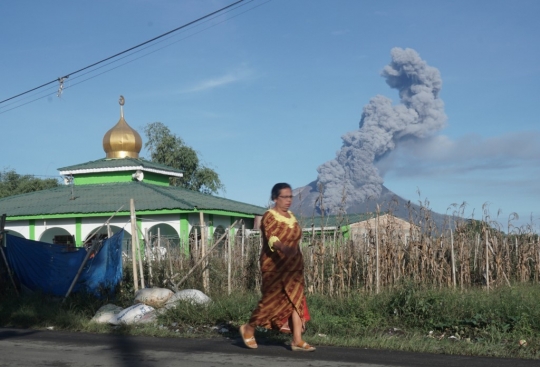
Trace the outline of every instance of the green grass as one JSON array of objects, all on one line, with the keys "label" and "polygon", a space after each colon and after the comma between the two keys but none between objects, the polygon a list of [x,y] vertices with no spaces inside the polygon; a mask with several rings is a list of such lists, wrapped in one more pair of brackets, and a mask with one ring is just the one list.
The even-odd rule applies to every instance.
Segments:
[{"label": "green grass", "polygon": [[[314,345],[330,345],[436,353],[528,358],[540,358],[540,288],[532,285],[518,285],[494,290],[472,289],[465,291],[456,291],[448,289],[428,289],[412,284],[403,284],[399,288],[376,295],[360,292],[341,298],[318,295],[308,296],[308,302],[311,318],[304,338]],[[100,333],[113,333],[162,337],[225,337],[238,338],[238,326],[247,321],[258,300],[257,293],[245,293],[232,295],[212,294],[213,303],[205,307],[185,303],[160,315],[155,325],[110,326],[91,323],[90,320],[100,306],[106,303],[113,303],[122,307],[130,306],[132,301],[131,292],[127,290],[120,292],[115,300],[97,300],[93,297],[82,295],[73,295],[66,302],[39,294],[18,297],[8,289],[0,301],[0,326],[7,327],[37,328],[54,327],[54,329]],[[264,330],[257,330],[256,337],[269,343],[282,343],[288,341],[290,336]],[[518,344],[521,339],[528,341],[525,347]]]}]

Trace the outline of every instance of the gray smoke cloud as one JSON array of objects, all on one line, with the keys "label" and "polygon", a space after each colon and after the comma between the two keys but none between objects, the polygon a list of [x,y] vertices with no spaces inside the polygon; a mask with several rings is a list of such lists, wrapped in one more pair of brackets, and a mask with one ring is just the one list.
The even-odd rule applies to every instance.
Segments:
[{"label": "gray smoke cloud", "polygon": [[334,212],[341,207],[345,210],[351,203],[364,201],[369,198],[378,199],[382,190],[383,179],[375,165],[378,160],[393,150],[400,141],[407,138],[426,138],[444,127],[447,118],[445,114],[443,101],[438,96],[443,83],[438,69],[430,66],[412,49],[392,48],[391,53],[391,62],[383,69],[382,74],[389,86],[399,91],[400,103],[393,106],[391,99],[380,95],[374,96],[364,108],[358,130],[350,132],[342,136],[343,144],[335,159],[327,162],[318,167],[318,176],[317,183],[322,185],[324,192],[322,205],[325,211]]}]

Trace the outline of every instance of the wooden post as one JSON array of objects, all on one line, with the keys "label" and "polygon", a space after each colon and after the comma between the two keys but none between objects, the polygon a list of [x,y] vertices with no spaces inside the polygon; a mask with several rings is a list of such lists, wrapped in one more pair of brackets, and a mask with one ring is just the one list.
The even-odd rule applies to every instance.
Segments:
[{"label": "wooden post", "polygon": [[192,254],[194,259],[198,259],[199,257],[198,235],[198,231],[196,227],[194,230],[194,239],[193,254]]},{"label": "wooden post", "polygon": [[[151,246],[150,245],[152,240],[151,239],[151,235],[148,230],[149,229],[145,228],[145,234],[146,236],[145,240],[146,248],[145,246],[146,252],[149,275],[149,286],[152,286],[153,284],[152,262],[152,255],[153,255]],[[158,229],[158,234],[159,232],[159,227]]]},{"label": "wooden post", "polygon": [[204,214],[201,210],[199,213],[200,220],[201,236],[201,258],[204,258],[202,277],[203,279],[203,287],[204,293],[208,293],[209,289],[209,283],[208,264],[206,260],[206,229],[204,219]]},{"label": "wooden post", "polygon": [[[141,244],[139,240],[139,233],[137,232],[136,238],[137,248],[138,260],[140,271],[140,275],[141,289],[144,289],[145,287],[144,274],[142,262],[143,252],[141,249]],[[137,228],[138,230],[138,225]]]},{"label": "wooden post", "polygon": [[230,231],[229,229],[226,233],[226,241],[228,253],[227,260],[228,269],[227,267],[228,277],[228,295],[230,295],[232,290],[231,287],[231,276],[232,271],[231,267],[232,257],[232,253],[230,237]]},{"label": "wooden post", "polygon": [[476,266],[477,258],[478,249],[480,242],[480,234],[477,233],[476,237],[474,253],[473,264],[473,272],[477,271],[476,270]]},{"label": "wooden post", "polygon": [[19,295],[19,293],[13,278],[11,270],[3,249],[6,239],[4,228],[5,228],[5,223],[7,215],[3,213],[0,219],[0,251],[2,255],[2,257],[6,266],[6,270],[8,273],[16,294]]},{"label": "wooden post", "polygon": [[[195,269],[198,266],[204,262],[205,262],[206,258],[226,236],[225,232],[213,245],[205,255],[205,256],[200,259],[188,272],[177,284],[173,284],[174,288],[177,290],[180,285],[184,282]],[[237,220],[227,229],[228,230],[237,224]]]},{"label": "wooden post", "polygon": [[453,287],[456,288],[456,276],[455,272],[456,272],[455,266],[454,247],[453,232],[454,231],[450,230],[451,240],[451,259],[452,273],[452,277]]},{"label": "wooden post", "polygon": [[486,288],[489,293],[489,257],[488,246],[489,248],[488,233],[486,229],[486,243],[485,252],[486,266],[485,271],[486,269]]},{"label": "wooden post", "polygon": [[[91,254],[97,250],[97,247],[100,243],[100,241],[96,241],[91,247],[89,251],[87,253],[79,269],[68,290],[64,298],[63,302],[65,301],[71,292],[78,279],[79,278],[82,271]],[[100,228],[91,235],[88,237],[91,238],[95,235],[107,224],[108,224],[111,219],[122,209],[124,205],[122,205]],[[135,285],[136,287],[136,282]]]},{"label": "wooden post", "polygon": [[242,233],[241,238],[241,261],[242,273],[243,275],[244,263],[245,243],[245,224],[243,221],[241,229]]},{"label": "wooden post", "polygon": [[335,271],[334,273],[335,267],[335,262],[336,256],[335,252],[336,248],[336,232],[337,232],[336,228],[334,228],[333,237],[331,259],[332,259],[331,268],[331,274],[332,274],[329,281],[329,289],[330,295],[333,295],[334,291],[334,285]]},{"label": "wooden post", "polygon": [[130,200],[131,228],[132,233],[131,235],[132,239],[131,241],[132,249],[132,265],[133,275],[134,291],[137,292],[138,290],[138,282],[136,252],[136,247],[137,243],[136,239],[138,236],[135,211],[134,200],[132,197]]},{"label": "wooden post", "polygon": [[157,242],[158,256],[158,260],[160,261],[162,260],[161,255],[161,238],[160,229],[158,226]]},{"label": "wooden post", "polygon": [[379,238],[378,234],[379,226],[379,207],[377,204],[377,211],[375,227],[376,247],[376,294],[380,293],[379,292],[379,281],[380,277],[379,270]]}]

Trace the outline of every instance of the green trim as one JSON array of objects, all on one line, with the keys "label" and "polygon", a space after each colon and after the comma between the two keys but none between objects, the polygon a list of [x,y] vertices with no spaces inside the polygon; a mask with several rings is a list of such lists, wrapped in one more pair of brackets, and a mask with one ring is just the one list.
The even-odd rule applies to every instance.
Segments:
[{"label": "green trim", "polygon": [[35,240],[35,221],[36,220],[32,219],[30,220],[29,221],[29,239],[31,240]]},{"label": "green trim", "polygon": [[[82,218],[97,217],[110,216],[115,212],[101,212],[97,213],[93,213],[87,214],[81,213],[59,214],[52,214],[48,215],[48,214],[28,216],[14,216],[6,219],[9,221],[24,220],[47,219],[71,219],[76,216]],[[130,216],[130,211],[126,212],[118,212],[115,216]]]},{"label": "green trim", "polygon": [[184,253],[189,256],[189,225],[188,214],[184,213],[180,213],[180,235],[181,243],[183,244],[184,248]]},{"label": "green trim", "polygon": [[[72,218],[76,215],[82,218],[93,217],[111,216],[115,212],[98,212],[94,213],[80,213],[58,214],[49,214],[25,216],[14,216],[6,218],[7,221],[42,219],[61,219]],[[168,209],[163,210],[139,211],[136,212],[142,215],[167,214],[199,213],[199,210],[182,210],[176,209],[172,210]],[[216,210],[201,210],[206,214],[214,214],[224,216],[228,216],[244,218],[254,218],[255,214],[248,214]],[[128,211],[117,212],[116,216],[130,216],[130,212]]]},{"label": "green trim", "polygon": [[341,231],[344,238],[348,240],[350,237],[350,225],[346,225],[341,227]]},{"label": "green trim", "polygon": [[[200,209],[206,214],[212,214],[224,216],[230,216],[246,218],[251,218],[255,217],[255,214],[248,214],[236,212],[223,211],[219,210],[208,210]],[[199,212],[199,210],[195,210],[194,212]]]},{"label": "green trim", "polygon": [[168,186],[170,185],[169,180],[169,176],[164,175],[155,173],[153,172],[149,172],[143,171],[144,175],[143,182],[160,186]]},{"label": "green trim", "polygon": [[136,171],[134,170],[132,171],[128,171],[106,172],[96,173],[78,174],[74,175],[73,181],[74,185],[83,185],[96,184],[124,182],[129,182],[133,181],[132,174]]},{"label": "green trim", "polygon": [[[107,172],[79,174],[74,175],[74,185],[85,185],[111,183],[128,182],[133,181],[133,174],[137,171],[134,169],[132,170],[111,172]],[[144,175],[143,182],[163,186],[169,186],[169,176],[151,172],[143,172]]]},{"label": "green trim", "polygon": [[83,245],[82,238],[82,218],[80,217],[76,217],[75,220],[76,224],[75,237],[75,244],[78,248],[79,247]]}]

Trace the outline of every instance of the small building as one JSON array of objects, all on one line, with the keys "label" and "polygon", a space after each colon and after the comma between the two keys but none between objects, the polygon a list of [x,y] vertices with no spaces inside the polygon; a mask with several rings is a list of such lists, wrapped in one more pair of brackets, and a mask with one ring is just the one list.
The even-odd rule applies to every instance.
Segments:
[{"label": "small building", "polygon": [[418,235],[419,227],[410,223],[400,218],[387,213],[377,215],[376,213],[365,213],[363,214],[347,214],[340,216],[333,215],[324,217],[301,218],[299,219],[306,237],[310,232],[313,237],[319,238],[323,236],[327,239],[335,237],[337,233],[348,239],[355,241],[364,240],[368,237],[373,236],[377,230],[379,234],[384,235],[390,234],[394,236],[399,236],[406,242],[410,237]]},{"label": "small building", "polygon": [[180,247],[185,252],[189,251],[189,238],[202,229],[211,243],[215,234],[222,233],[237,220],[241,220],[230,232],[232,240],[239,228],[253,229],[256,217],[264,214],[265,208],[169,185],[169,177],[182,177],[183,172],[176,169],[139,158],[142,142],[140,135],[128,125],[124,118],[123,108],[124,102],[121,97],[120,118],[117,124],[106,133],[103,139],[103,148],[107,157],[93,161],[59,168],[65,184],[59,187],[0,199],[0,214],[7,214],[5,229],[11,234],[38,241],[64,244],[69,247],[82,246],[93,236],[105,236],[122,228],[126,231],[124,238],[125,247],[132,243],[130,201],[134,200],[138,233],[140,240],[147,234],[163,236],[170,239],[172,245]]}]

